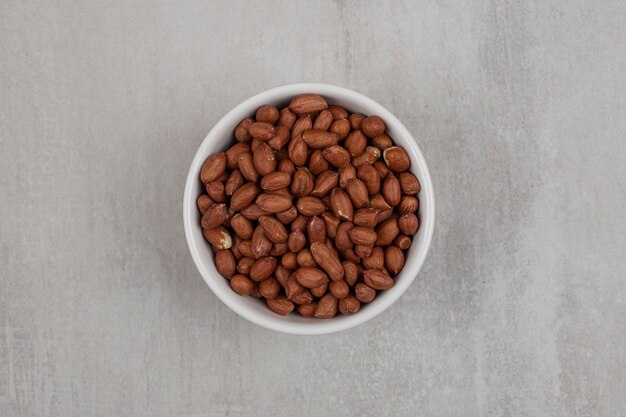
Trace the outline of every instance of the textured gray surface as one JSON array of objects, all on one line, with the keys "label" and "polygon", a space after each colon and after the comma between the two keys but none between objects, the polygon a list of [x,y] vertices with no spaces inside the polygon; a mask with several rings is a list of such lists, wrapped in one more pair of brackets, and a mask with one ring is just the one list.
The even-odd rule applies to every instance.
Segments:
[{"label": "textured gray surface", "polygon": [[[626,48],[626,3],[619,1],[456,2],[446,1],[394,2],[386,7],[357,2],[250,3],[141,1],[72,2],[3,0],[0,4],[0,265],[0,416],[468,416],[626,416]],[[331,82],[359,90],[391,108],[416,136],[430,166],[437,198],[437,225],[431,251],[418,280],[397,304],[370,323],[338,335],[305,338],[280,335],[257,327],[236,316],[212,294],[195,269],[184,241],[181,200],[184,180],[195,150],[213,123],[242,99],[272,86],[299,81]]]}]

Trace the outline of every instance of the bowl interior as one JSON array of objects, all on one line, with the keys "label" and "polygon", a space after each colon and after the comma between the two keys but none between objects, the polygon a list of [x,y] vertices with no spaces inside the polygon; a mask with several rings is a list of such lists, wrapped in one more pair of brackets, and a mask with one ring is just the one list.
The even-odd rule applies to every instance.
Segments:
[{"label": "bowl interior", "polygon": [[[415,141],[406,128],[384,107],[367,97],[348,89],[325,84],[294,84],[268,90],[245,101],[226,114],[211,130],[200,146],[192,163],[187,180],[184,199],[184,219],[187,241],[194,261],[203,278],[218,297],[233,310],[250,321],[273,330],[294,334],[319,334],[330,333],[346,329],[371,319],[395,302],[414,280],[422,265],[430,245],[434,223],[434,199],[431,179],[425,161]],[[204,189],[198,177],[202,164],[208,155],[228,149],[234,143],[233,130],[243,118],[253,116],[257,108],[264,104],[272,104],[280,108],[286,106],[293,96],[307,92],[317,93],[325,97],[330,104],[340,105],[349,111],[381,116],[387,125],[387,132],[397,145],[404,147],[410,155],[412,163],[410,171],[418,178],[421,184],[419,213],[420,227],[405,255],[405,266],[396,279],[396,284],[389,290],[380,292],[372,303],[362,305],[358,313],[348,316],[340,315],[332,319],[324,320],[305,318],[295,314],[280,316],[269,310],[263,302],[252,297],[242,297],[233,292],[228,281],[217,272],[214,264],[212,250],[203,237],[200,225],[200,216],[195,202]]]}]

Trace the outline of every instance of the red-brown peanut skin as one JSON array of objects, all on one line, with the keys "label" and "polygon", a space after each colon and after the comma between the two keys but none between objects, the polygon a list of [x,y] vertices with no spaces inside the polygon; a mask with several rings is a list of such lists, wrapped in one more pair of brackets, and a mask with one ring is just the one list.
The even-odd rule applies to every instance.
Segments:
[{"label": "red-brown peanut skin", "polygon": [[407,152],[387,133],[384,120],[375,115],[354,114],[316,94],[306,93],[293,98],[287,107],[279,108],[270,103],[258,107],[253,117],[242,120],[234,131],[234,140],[227,150],[208,157],[201,168],[200,179],[205,189],[196,201],[201,217],[199,225],[213,250],[216,268],[237,294],[257,298],[276,314],[285,315],[292,313],[308,318],[331,319],[339,314],[358,314],[363,303],[373,302],[378,293],[391,288],[405,264],[405,256],[415,234],[419,232],[419,195],[421,186],[416,176],[410,172],[411,161]]}]

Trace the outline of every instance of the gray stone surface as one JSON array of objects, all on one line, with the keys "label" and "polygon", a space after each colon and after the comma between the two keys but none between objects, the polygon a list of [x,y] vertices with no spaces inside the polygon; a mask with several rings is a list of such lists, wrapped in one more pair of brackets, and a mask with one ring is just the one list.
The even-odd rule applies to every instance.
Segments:
[{"label": "gray stone surface", "polygon": [[[3,0],[0,9],[0,416],[626,416],[626,28],[626,3],[618,1],[405,1],[382,6],[371,2],[292,2],[110,1],[92,2]],[[277,334],[252,325],[234,314],[213,295],[194,268],[183,237],[181,200],[186,172],[197,147],[214,122],[242,99],[270,87],[298,81],[323,81],[354,88],[389,106],[417,137],[432,172],[437,200],[437,225],[431,251],[419,278],[396,305],[367,324],[341,334],[306,338]]]}]

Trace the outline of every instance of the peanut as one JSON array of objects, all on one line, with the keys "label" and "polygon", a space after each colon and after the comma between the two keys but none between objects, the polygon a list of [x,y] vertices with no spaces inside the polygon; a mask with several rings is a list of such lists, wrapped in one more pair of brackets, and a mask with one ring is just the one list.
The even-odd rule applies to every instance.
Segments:
[{"label": "peanut", "polygon": [[378,292],[391,288],[405,264],[405,251],[409,249],[413,236],[420,229],[418,216],[420,184],[418,177],[410,171],[411,161],[405,149],[395,146],[381,117],[351,114],[344,108],[328,104],[324,98],[315,94],[302,94],[292,99],[288,107],[281,110],[270,104],[259,107],[252,118],[243,119],[234,130],[235,142],[228,150],[209,156],[199,171],[205,191],[197,200],[203,234],[213,249],[216,268],[236,293],[264,299],[268,307],[277,314],[286,315],[295,310],[304,317],[331,318],[338,314],[356,314],[362,304],[373,301]]}]

